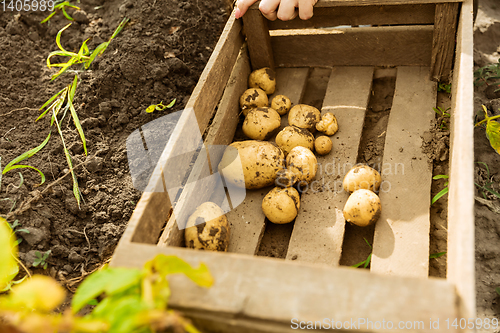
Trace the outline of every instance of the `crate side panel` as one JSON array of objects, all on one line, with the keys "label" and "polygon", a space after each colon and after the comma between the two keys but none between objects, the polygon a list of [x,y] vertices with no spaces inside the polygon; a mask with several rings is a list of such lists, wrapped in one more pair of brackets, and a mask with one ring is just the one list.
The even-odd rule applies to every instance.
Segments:
[{"label": "crate side panel", "polygon": [[379,194],[382,205],[382,213],[375,227],[371,271],[375,273],[405,276],[428,277],[430,214],[430,190],[432,178],[432,162],[422,150],[422,134],[431,129],[431,124],[435,117],[433,109],[436,104],[437,87],[435,82],[429,80],[429,67],[398,67],[393,104],[389,115],[382,168],[382,183]]},{"label": "crate side panel", "polygon": [[[458,2],[462,2],[465,0],[320,0],[315,4],[315,8],[326,7],[351,6],[359,6],[382,5],[400,5],[417,4],[440,3]],[[258,2],[250,7],[252,9],[258,9],[259,3]]]},{"label": "crate side panel", "polygon": [[397,26],[393,27],[379,27],[335,29],[271,30],[271,42],[274,54],[275,65],[279,67],[307,67],[356,66],[398,66],[402,65],[415,66],[430,66],[433,31],[433,26]]}]

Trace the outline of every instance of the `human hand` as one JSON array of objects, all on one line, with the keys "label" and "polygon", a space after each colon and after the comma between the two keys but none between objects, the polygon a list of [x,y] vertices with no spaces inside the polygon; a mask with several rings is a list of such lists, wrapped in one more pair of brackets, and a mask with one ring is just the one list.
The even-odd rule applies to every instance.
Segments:
[{"label": "human hand", "polygon": [[[313,15],[313,6],[316,4],[317,0],[262,0],[259,5],[259,9],[266,18],[272,21],[276,20],[277,18],[283,21],[293,20],[298,15],[303,20],[310,19]],[[257,0],[237,0],[237,8],[235,12],[235,16],[237,19],[242,17],[246,12],[250,6],[254,4]]]}]

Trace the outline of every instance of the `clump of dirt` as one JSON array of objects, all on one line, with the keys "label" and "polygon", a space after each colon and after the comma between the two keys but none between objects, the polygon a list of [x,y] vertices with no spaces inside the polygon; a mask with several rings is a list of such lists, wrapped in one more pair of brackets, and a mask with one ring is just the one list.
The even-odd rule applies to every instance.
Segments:
[{"label": "clump of dirt", "polygon": [[[66,281],[86,274],[102,264],[112,253],[141,195],[134,187],[131,180],[125,143],[129,134],[141,126],[166,114],[168,110],[151,113],[144,112],[149,105],[176,100],[174,107],[168,112],[182,110],[213,50],[229,14],[229,8],[225,0],[207,1],[181,1],[94,0],[80,4],[83,10],[73,14],[76,20],[62,35],[62,45],[69,51],[77,52],[84,40],[91,37],[88,45],[91,50],[109,38],[123,17],[130,18],[130,22],[111,43],[103,55],[95,60],[89,70],[77,72],[79,79],[74,104],[85,132],[88,152],[86,157],[78,134],[68,115],[61,125],[67,147],[73,160],[83,200],[80,209],[73,195],[71,176],[66,176],[68,169],[63,152],[63,145],[54,130],[48,146],[23,163],[38,167],[47,177],[46,183],[38,188],[40,177],[37,172],[28,169],[9,171],[3,176],[0,197],[0,214],[7,215],[10,223],[16,221],[30,233],[17,232],[23,240],[20,245],[20,259],[32,270],[36,252],[52,251],[48,260],[50,275]],[[54,81],[50,80],[54,70],[47,69],[45,60],[50,52],[56,50],[55,35],[68,22],[59,14],[50,20],[50,24],[39,24],[48,13],[32,12],[5,12],[0,17],[0,51],[2,58],[0,65],[0,154],[2,165],[41,143],[50,131],[48,118],[35,122],[42,104],[71,81],[75,72],[64,74]],[[19,176],[16,171],[21,171],[23,178],[22,187]],[[52,62],[68,61],[60,57]]]}]

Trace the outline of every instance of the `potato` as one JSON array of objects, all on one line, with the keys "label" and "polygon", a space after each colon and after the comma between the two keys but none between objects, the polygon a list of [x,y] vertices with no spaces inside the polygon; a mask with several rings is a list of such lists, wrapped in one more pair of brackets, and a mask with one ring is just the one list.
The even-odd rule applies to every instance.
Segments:
[{"label": "potato", "polygon": [[276,111],[271,108],[265,107],[258,107],[250,110],[247,115],[245,119],[243,124],[242,129],[245,135],[251,139],[258,140],[266,140],[271,137],[280,126],[281,124],[281,117]]},{"label": "potato", "polygon": [[338,124],[336,118],[332,113],[328,112],[324,114],[323,114],[320,121],[316,124],[316,128],[318,131],[330,136],[334,135],[338,130]]},{"label": "potato", "polygon": [[298,104],[291,108],[288,115],[288,119],[289,125],[293,125],[302,128],[310,130],[312,133],[316,128],[316,124],[320,121],[321,117],[320,111],[316,108],[308,105],[302,104]]},{"label": "potato", "polygon": [[278,187],[290,187],[294,185],[296,181],[297,180],[294,172],[288,169],[283,169],[279,171],[278,170],[277,176],[275,181],[275,185]]},{"label": "potato", "polygon": [[294,126],[287,126],[277,134],[276,139],[276,143],[283,151],[286,157],[293,148],[297,146],[301,146],[313,150],[314,148],[314,136],[306,129],[301,128]]},{"label": "potato", "polygon": [[257,189],[272,185],[274,184],[276,177],[278,171],[285,168],[284,155],[281,149],[268,142],[252,140],[231,143],[232,144],[227,147],[219,164],[219,171],[224,178],[226,184],[231,184],[240,187],[244,187],[248,189]]},{"label": "potato", "polygon": [[329,153],[332,149],[333,144],[330,138],[326,136],[318,136],[314,142],[314,147],[317,154],[321,155],[325,155]]},{"label": "potato", "polygon": [[242,111],[245,116],[248,114],[249,110],[254,108],[261,107],[268,107],[269,103],[268,97],[264,91],[260,89],[251,88],[246,90],[241,96],[239,101],[240,107]]},{"label": "potato", "polygon": [[345,176],[343,182],[343,187],[345,191],[349,192],[353,192],[359,189],[365,189],[373,191],[377,191],[381,184],[381,178],[380,173],[376,170],[366,165],[361,164],[357,164],[352,168],[351,168]]},{"label": "potato", "polygon": [[318,167],[317,160],[312,151],[306,148],[301,146],[297,146],[291,150],[286,159],[286,163],[287,169],[291,170],[295,175],[298,182],[302,183],[310,183],[314,178],[317,172]]},{"label": "potato", "polygon": [[249,75],[248,82],[248,86],[251,88],[259,88],[263,90],[266,94],[270,95],[274,93],[276,85],[275,73],[271,68],[266,67],[254,71]]},{"label": "potato", "polygon": [[364,189],[360,189],[353,192],[349,197],[343,209],[343,214],[346,221],[362,227],[370,225],[376,222],[379,218],[381,214],[381,203],[379,197],[372,191]]},{"label": "potato", "polygon": [[292,187],[284,188],[274,187],[264,198],[262,204],[262,209],[266,217],[272,222],[278,224],[283,224],[291,222],[296,218],[300,207],[300,197],[298,191]]},{"label": "potato", "polygon": [[228,221],[222,209],[216,204],[212,202],[205,202],[198,206],[193,214],[189,217],[185,231],[185,242],[187,247],[201,250],[220,251],[227,251],[230,237],[230,229]]},{"label": "potato", "polygon": [[287,97],[283,95],[277,95],[272,99],[271,103],[271,107],[275,110],[282,116],[289,112],[289,111],[291,107],[291,100]]}]

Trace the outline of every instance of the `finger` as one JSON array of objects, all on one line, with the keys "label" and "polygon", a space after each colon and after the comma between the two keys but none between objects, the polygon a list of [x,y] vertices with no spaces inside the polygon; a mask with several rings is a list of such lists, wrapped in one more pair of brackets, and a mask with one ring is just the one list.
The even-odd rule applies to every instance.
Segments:
[{"label": "finger", "polygon": [[281,21],[286,21],[294,19],[297,15],[298,14],[296,8],[298,5],[298,1],[296,0],[294,1],[284,1],[280,3],[277,15],[278,19],[283,20]]},{"label": "finger", "polygon": [[307,20],[313,17],[313,8],[317,1],[318,0],[299,0],[299,15],[302,20]]},{"label": "finger", "polygon": [[277,10],[281,0],[262,0],[259,5],[259,9],[264,16],[265,17],[269,20],[273,21],[276,20],[277,16]]},{"label": "finger", "polygon": [[238,0],[236,5],[237,7],[235,11],[235,18],[238,19],[242,17],[246,12],[250,6],[254,4],[258,0]]}]

